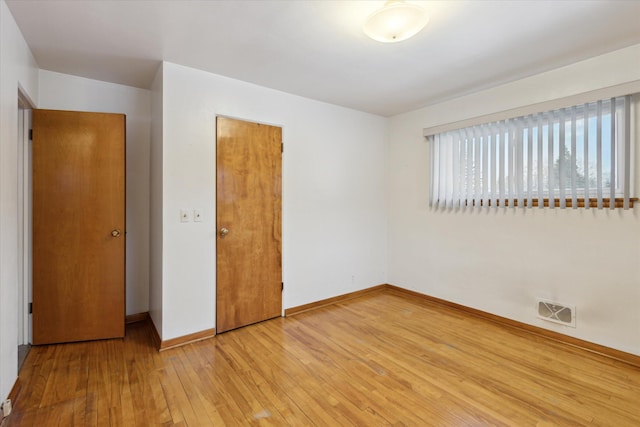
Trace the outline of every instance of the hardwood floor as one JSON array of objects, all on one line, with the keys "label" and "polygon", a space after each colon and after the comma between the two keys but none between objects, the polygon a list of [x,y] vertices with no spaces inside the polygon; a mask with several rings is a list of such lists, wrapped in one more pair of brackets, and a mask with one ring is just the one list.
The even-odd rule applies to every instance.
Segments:
[{"label": "hardwood floor", "polygon": [[383,291],[286,318],[279,318],[216,336],[212,339],[159,353],[153,348],[149,326],[143,323],[128,325],[126,339],[33,347],[20,374],[21,387],[7,426],[177,425],[182,426],[237,425],[380,425],[453,426],[472,425],[547,426],[640,426],[640,369],[618,361],[489,322],[443,306]]}]

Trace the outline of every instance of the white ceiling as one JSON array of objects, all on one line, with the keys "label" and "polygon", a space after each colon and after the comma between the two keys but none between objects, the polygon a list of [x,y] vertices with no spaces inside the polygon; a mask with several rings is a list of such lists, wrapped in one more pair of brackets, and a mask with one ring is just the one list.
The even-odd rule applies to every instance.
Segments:
[{"label": "white ceiling", "polygon": [[430,13],[429,25],[414,38],[395,44],[384,44],[368,39],[360,30],[365,17],[385,2],[381,1],[277,1],[63,0],[7,0],[8,5],[33,53],[40,68],[85,77],[149,89],[160,61],[164,60],[303,96],[385,116],[389,116],[531,75],[614,50],[640,43],[640,1],[415,1]]}]

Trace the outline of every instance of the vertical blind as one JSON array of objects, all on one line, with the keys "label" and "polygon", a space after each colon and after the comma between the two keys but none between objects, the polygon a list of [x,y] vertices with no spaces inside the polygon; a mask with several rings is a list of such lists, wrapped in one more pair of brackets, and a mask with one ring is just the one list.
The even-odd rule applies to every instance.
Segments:
[{"label": "vertical blind", "polygon": [[632,179],[630,113],[632,96],[625,96],[473,126],[429,136],[431,165],[430,176],[430,204],[435,207],[454,208],[477,206],[544,207],[577,208],[581,201],[587,209],[591,204],[601,210],[606,204],[612,209],[616,207],[615,199],[622,199],[623,208],[629,208]]}]

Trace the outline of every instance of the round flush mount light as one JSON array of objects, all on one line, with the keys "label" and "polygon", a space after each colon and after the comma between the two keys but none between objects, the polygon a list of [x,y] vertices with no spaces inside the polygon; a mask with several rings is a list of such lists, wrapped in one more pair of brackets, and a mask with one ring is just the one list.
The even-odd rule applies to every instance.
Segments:
[{"label": "round flush mount light", "polygon": [[387,43],[399,42],[407,39],[415,35],[427,25],[429,19],[424,9],[416,5],[397,0],[392,0],[385,3],[383,7],[372,13],[365,22],[363,29],[366,35],[375,40]]}]

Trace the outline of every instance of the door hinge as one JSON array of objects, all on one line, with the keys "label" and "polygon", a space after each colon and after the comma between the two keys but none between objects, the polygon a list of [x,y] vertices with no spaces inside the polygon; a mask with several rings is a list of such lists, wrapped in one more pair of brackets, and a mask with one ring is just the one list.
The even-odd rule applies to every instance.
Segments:
[{"label": "door hinge", "polygon": [[29,140],[33,140],[33,129],[30,129],[29,132]]},{"label": "door hinge", "polygon": [[284,145],[285,144],[281,143],[281,150],[282,154],[284,150]]},{"label": "door hinge", "polygon": [[284,287],[284,285],[282,281],[281,283],[281,291],[283,291]]},{"label": "door hinge", "polygon": [[31,301],[28,306],[28,314],[32,314],[33,312],[33,304]]}]

